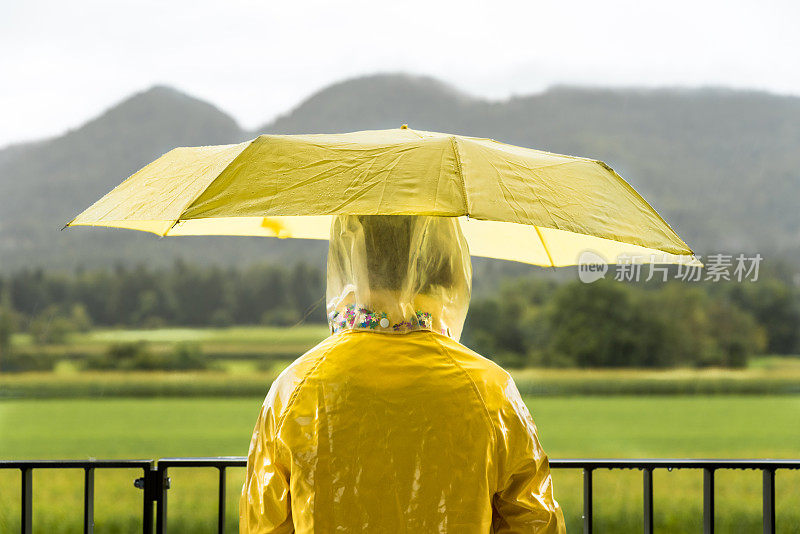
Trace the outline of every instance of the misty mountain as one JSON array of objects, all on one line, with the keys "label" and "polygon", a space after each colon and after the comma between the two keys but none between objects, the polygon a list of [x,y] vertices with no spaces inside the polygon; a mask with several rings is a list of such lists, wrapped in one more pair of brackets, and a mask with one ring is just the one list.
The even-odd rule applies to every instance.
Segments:
[{"label": "misty mountain", "polygon": [[698,253],[753,251],[795,259],[800,258],[800,214],[796,208],[800,189],[800,98],[778,96],[765,93],[716,89],[676,90],[596,89],[556,87],[540,94],[494,102],[472,97],[434,79],[397,74],[371,76],[344,81],[323,89],[288,113],[252,132],[243,131],[228,115],[213,106],[166,87],[156,87],[133,96],[84,125],[59,137],[0,150],[0,270],[29,265],[66,268],[123,262],[171,263],[178,257],[215,264],[239,264],[265,259],[322,261],[323,244],[299,240],[284,241],[254,238],[160,238],[132,231],[82,228],[59,232],[63,224],[133,172],[175,146],[233,143],[264,133],[320,133],[398,127],[406,122],[412,128],[486,137],[533,148],[600,159],[608,163],[640,192]]},{"label": "misty mountain", "polygon": [[[240,142],[248,136],[231,117],[209,104],[169,88],[157,86],[129,98],[77,129],[57,138],[0,151],[0,269],[6,270],[28,265],[50,268],[141,263],[169,264],[179,257],[205,262],[235,263],[239,261],[263,259],[258,251],[265,241],[254,238],[193,238],[167,240],[138,232],[97,228],[82,228],[59,232],[64,224],[135,171],[176,146],[192,146]],[[279,250],[297,248],[277,245]]]}]

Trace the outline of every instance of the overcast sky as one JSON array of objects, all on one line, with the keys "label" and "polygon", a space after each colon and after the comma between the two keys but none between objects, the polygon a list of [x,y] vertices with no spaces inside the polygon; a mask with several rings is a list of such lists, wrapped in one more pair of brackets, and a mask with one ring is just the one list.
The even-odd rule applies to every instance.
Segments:
[{"label": "overcast sky", "polygon": [[779,93],[800,94],[800,3],[785,1],[683,1],[656,2],[619,0],[447,2],[406,0],[389,2],[340,0],[333,2],[224,0],[96,1],[2,0],[0,7],[0,145],[59,134],[86,121],[126,96],[155,84],[166,84],[216,104],[246,127],[253,127],[287,111],[326,84],[361,74],[404,71],[435,76],[471,94],[496,99],[537,92],[558,83],[616,86],[683,86],[716,85],[762,89]]}]

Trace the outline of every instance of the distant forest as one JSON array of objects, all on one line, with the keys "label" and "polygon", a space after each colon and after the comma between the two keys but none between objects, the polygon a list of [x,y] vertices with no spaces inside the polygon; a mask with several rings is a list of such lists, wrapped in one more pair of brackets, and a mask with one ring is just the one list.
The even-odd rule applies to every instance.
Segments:
[{"label": "distant forest", "polygon": [[[505,280],[496,292],[487,291],[472,300],[462,342],[506,366],[653,367],[690,366],[743,366],[752,354],[800,354],[800,292],[788,276],[788,270],[762,273],[759,282],[691,283],[627,283],[605,280],[589,284],[531,276]],[[78,271],[68,274],[39,270],[23,270],[0,278],[0,353],[13,332],[27,332],[39,345],[63,343],[70,333],[98,327],[154,328],[171,326],[290,325],[325,322],[324,271],[300,262],[292,266],[260,265],[240,269],[194,266],[178,261],[170,269],[126,268]]]}]

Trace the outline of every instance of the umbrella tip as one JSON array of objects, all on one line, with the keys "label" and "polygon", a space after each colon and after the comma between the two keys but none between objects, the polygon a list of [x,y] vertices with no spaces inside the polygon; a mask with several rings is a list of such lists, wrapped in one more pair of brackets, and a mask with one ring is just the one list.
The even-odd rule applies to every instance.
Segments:
[{"label": "umbrella tip", "polygon": [[408,125],[406,124],[404,124],[399,128],[404,130],[408,129]]}]

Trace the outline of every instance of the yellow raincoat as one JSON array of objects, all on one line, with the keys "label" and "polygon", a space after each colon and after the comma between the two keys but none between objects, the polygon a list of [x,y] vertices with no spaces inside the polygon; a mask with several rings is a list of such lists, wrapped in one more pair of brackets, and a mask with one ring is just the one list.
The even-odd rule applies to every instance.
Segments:
[{"label": "yellow raincoat", "polygon": [[547,458],[538,440],[536,427],[510,376],[495,364],[458,343],[469,298],[471,273],[466,245],[455,219],[428,217],[341,216],[333,221],[328,266],[328,312],[333,335],[298,359],[275,380],[265,400],[252,437],[240,507],[240,534],[292,533],[564,533],[564,517],[554,496]]}]

